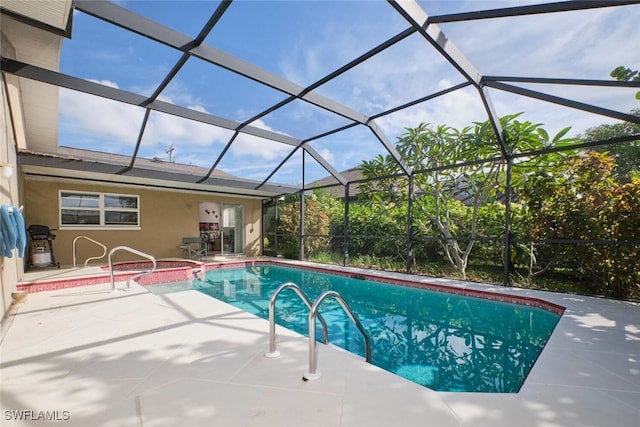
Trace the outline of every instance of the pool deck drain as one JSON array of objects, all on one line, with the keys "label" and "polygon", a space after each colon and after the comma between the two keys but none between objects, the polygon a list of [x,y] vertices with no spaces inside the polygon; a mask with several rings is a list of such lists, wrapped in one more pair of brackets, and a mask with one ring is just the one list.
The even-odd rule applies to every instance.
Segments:
[{"label": "pool deck drain", "polygon": [[437,393],[370,365],[349,353],[320,345],[318,365],[323,374],[319,380],[304,382],[301,377],[308,366],[307,339],[278,326],[278,358],[270,359],[263,355],[268,349],[268,322],[194,291],[155,296],[136,284],[113,294],[107,284],[30,294],[5,320],[0,351],[0,403],[4,426],[49,425],[32,419],[38,416],[69,415],[66,420],[51,421],[51,425],[78,426],[282,426],[397,426],[400,419],[403,426],[635,426],[640,425],[640,305],[627,302],[459,282],[453,286],[516,294],[544,299],[568,308],[519,393],[515,394]]}]

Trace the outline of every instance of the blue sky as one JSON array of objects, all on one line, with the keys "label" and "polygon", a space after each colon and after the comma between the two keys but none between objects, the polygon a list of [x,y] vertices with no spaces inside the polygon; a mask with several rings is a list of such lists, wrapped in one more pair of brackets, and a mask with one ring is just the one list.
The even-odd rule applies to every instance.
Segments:
[{"label": "blue sky", "polygon": [[[239,1],[234,2],[204,42],[298,85],[307,86],[408,27],[408,23],[385,1]],[[640,5],[604,9],[439,25],[482,75],[609,79],[609,72],[618,65],[640,67],[639,28]],[[419,36],[415,34],[316,90],[320,93],[368,116],[463,82],[462,77]],[[60,72],[149,96],[180,57],[177,51],[78,12],[74,16],[72,40],[64,40]],[[241,122],[286,98],[284,94],[192,57],[159,98],[167,102]],[[132,155],[145,110],[61,89],[59,145]],[[175,161],[209,168],[231,136],[231,131],[152,112],[139,153],[140,157],[169,159],[166,149],[173,145]],[[376,120],[378,126],[393,143],[406,127],[413,127],[422,122],[460,127],[487,119],[475,89],[468,88]],[[570,125],[574,136],[588,128],[615,120],[493,90],[490,94],[499,115],[523,112],[526,120],[542,123],[551,134]],[[215,1],[160,1],[122,0],[115,3],[194,38],[219,3]],[[292,150],[290,146],[244,135],[239,137],[218,167],[242,178],[261,180]],[[285,107],[251,124],[301,139],[308,138],[349,123],[346,119],[296,100]],[[370,131],[360,125],[345,132],[309,143],[338,170],[348,169],[385,151]],[[522,85],[530,88],[624,112],[639,107],[632,90]],[[428,15],[532,4],[528,1],[418,1]],[[271,181],[295,185],[301,183],[301,156],[296,154]],[[328,174],[308,156],[305,160],[305,180],[309,182]]]}]

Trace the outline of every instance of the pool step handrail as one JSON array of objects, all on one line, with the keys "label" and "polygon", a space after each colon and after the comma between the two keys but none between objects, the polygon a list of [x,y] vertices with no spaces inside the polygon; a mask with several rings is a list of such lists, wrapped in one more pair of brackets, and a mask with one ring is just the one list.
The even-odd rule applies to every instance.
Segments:
[{"label": "pool step handrail", "polygon": [[[266,357],[273,358],[278,357],[280,354],[276,348],[275,319],[275,306],[276,300],[279,294],[286,289],[292,289],[300,298],[311,311],[312,304],[307,295],[303,292],[299,286],[291,282],[287,282],[278,287],[273,293],[269,302],[269,351],[265,355]],[[323,340],[326,345],[328,342],[328,328],[325,320],[319,313],[318,315],[323,327]]]},{"label": "pool step handrail", "polygon": [[152,274],[155,270],[157,265],[156,260],[153,256],[129,247],[127,246],[119,246],[112,249],[109,253],[108,259],[111,285],[111,291],[115,291],[115,285],[113,267],[113,263],[112,258],[114,253],[120,250],[125,250],[140,256],[148,259],[152,261],[152,267],[150,270],[146,270],[129,278],[127,281],[127,287],[130,287],[130,281],[136,279],[145,275]]},{"label": "pool step handrail", "polygon": [[96,256],[87,258],[84,265],[85,269],[87,266],[89,261],[94,260],[100,259],[106,256],[107,252],[107,247],[103,244],[95,240],[83,235],[78,235],[80,236],[75,237],[73,241],[72,256],[73,254],[73,267],[76,268],[76,242],[80,239],[84,239],[89,241],[103,248],[103,254],[100,256]]},{"label": "pool step handrail", "polygon": [[325,299],[332,297],[336,299],[345,312],[361,333],[364,339],[365,345],[365,361],[371,364],[371,341],[369,335],[342,296],[337,291],[327,291],[319,296],[314,303],[310,311],[309,318],[309,369],[303,375],[303,381],[319,378],[321,374],[317,369],[317,357],[315,333],[315,319],[318,314],[319,307]]}]

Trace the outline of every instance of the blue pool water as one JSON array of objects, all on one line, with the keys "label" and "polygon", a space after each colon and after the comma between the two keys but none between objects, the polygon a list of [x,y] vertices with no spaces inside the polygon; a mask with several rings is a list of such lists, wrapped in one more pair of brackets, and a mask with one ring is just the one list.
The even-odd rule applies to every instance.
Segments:
[{"label": "blue pool water", "polygon": [[[225,268],[207,272],[203,281],[193,280],[192,288],[268,320],[269,300],[274,290],[287,281],[298,285],[312,301],[326,290],[339,291],[370,335],[372,343],[372,363],[431,389],[441,391],[513,393],[518,391],[561,316],[539,308],[451,294],[285,267],[268,265],[242,268]],[[320,312],[328,323],[330,343],[364,357],[364,339],[336,301],[329,299],[320,306]],[[303,334],[308,335],[308,310],[292,289],[286,289],[279,295],[276,305],[276,320],[278,324]],[[185,288],[166,285],[148,286],[153,292],[169,292]],[[322,337],[319,321],[316,337]]]}]

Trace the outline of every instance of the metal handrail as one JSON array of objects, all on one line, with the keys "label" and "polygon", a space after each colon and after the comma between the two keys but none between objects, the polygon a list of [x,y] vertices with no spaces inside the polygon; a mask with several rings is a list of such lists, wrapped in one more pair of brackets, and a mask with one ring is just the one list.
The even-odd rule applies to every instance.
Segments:
[{"label": "metal handrail", "polygon": [[[265,353],[265,357],[273,358],[277,357],[281,354],[276,350],[275,333],[275,305],[278,295],[284,290],[289,288],[295,291],[296,293],[309,309],[310,311],[312,307],[311,302],[298,285],[288,281],[276,289],[271,296],[269,304],[269,352]],[[324,343],[328,344],[328,328],[325,319],[319,314],[318,314],[323,326],[323,333]]]},{"label": "metal handrail", "polygon": [[132,280],[148,274],[152,274],[156,268],[156,260],[153,256],[126,246],[119,246],[112,249],[109,253],[109,257],[108,258],[110,275],[111,287],[111,291],[116,291],[115,286],[113,268],[112,256],[116,251],[121,250],[126,250],[130,252],[146,258],[151,260],[153,265],[152,269],[144,271],[138,274],[131,277],[127,280],[127,287],[131,286],[130,285],[130,281]]},{"label": "metal handrail", "polygon": [[73,266],[75,269],[76,265],[76,244],[77,240],[82,238],[85,239],[102,247],[104,252],[101,256],[97,257],[90,257],[86,259],[84,267],[87,267],[89,261],[91,260],[100,259],[104,257],[107,253],[107,247],[103,244],[86,236],[82,235],[76,237],[73,241]]},{"label": "metal handrail", "polygon": [[317,359],[315,333],[315,319],[320,305],[327,297],[334,297],[339,303],[343,309],[362,334],[365,342],[365,359],[367,363],[371,363],[371,344],[369,336],[359,320],[355,316],[353,312],[341,295],[335,291],[327,291],[318,297],[311,308],[309,316],[309,370],[304,373],[303,380],[308,380],[320,378],[320,373],[317,369]]}]

